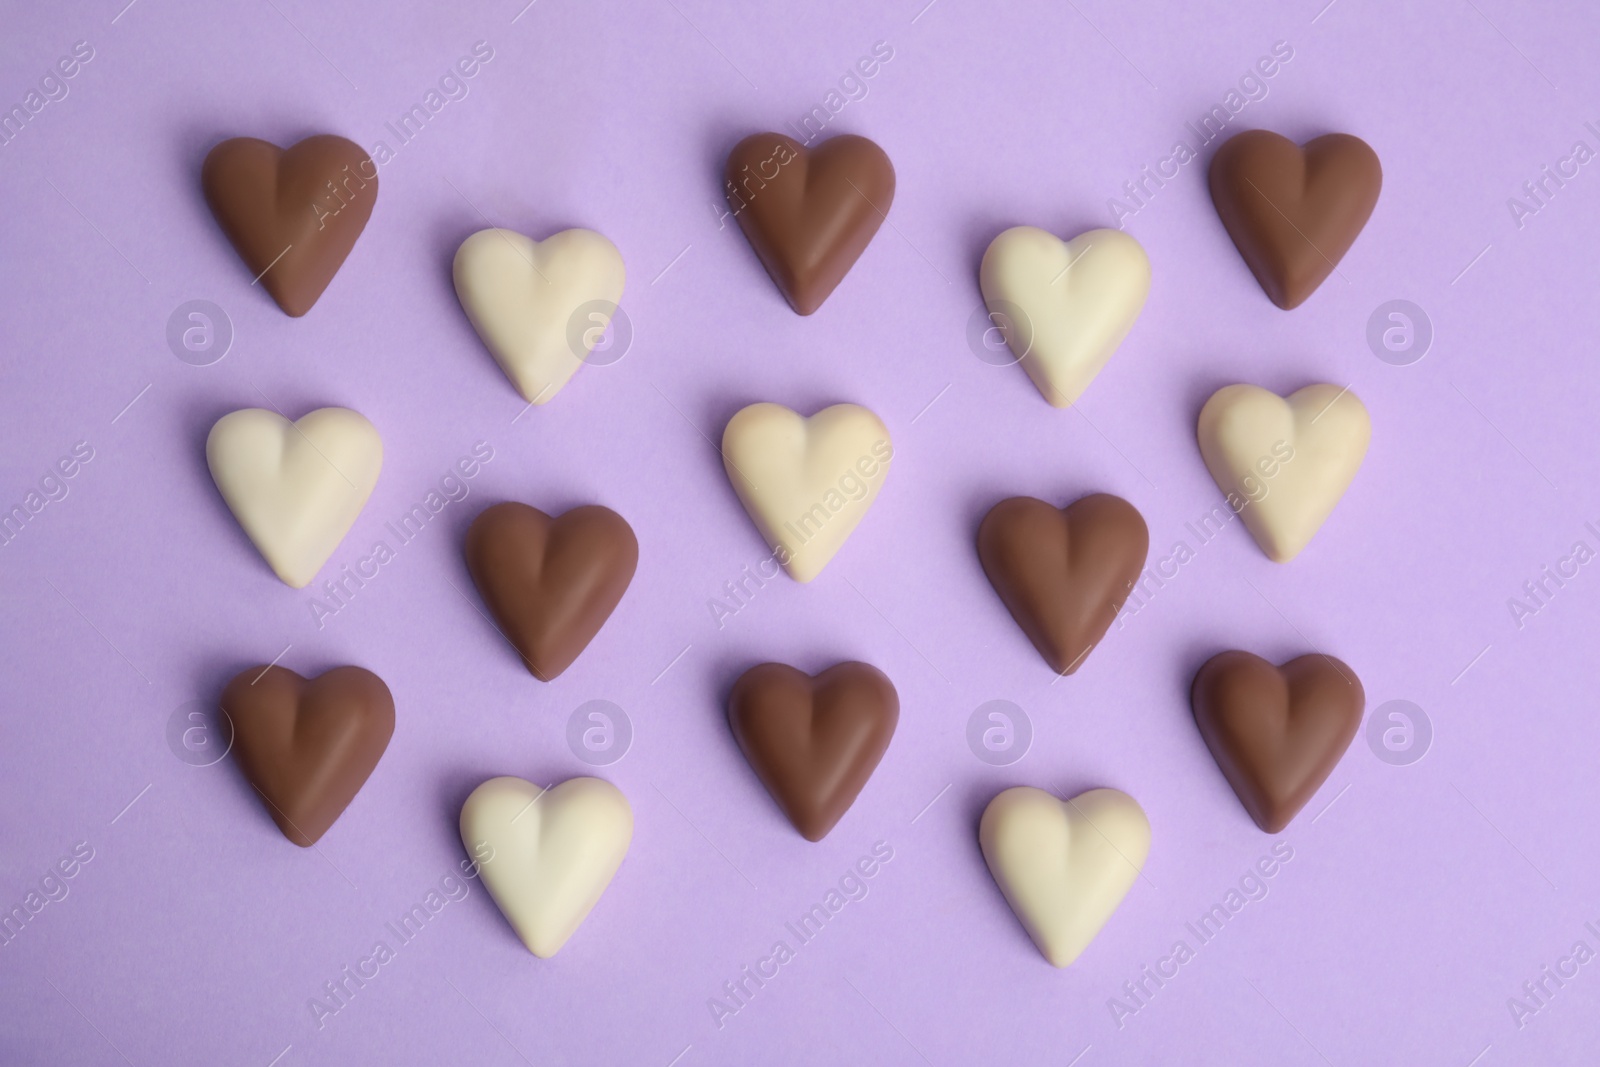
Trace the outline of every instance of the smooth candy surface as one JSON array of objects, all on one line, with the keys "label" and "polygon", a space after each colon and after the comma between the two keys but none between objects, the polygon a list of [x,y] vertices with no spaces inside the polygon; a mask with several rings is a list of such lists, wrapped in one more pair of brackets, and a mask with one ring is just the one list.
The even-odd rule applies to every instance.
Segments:
[{"label": "smooth candy surface", "polygon": [[468,854],[479,863],[480,877],[511,927],[529,950],[541,958],[550,958],[563,947],[596,905],[624,859],[632,838],[633,816],[629,802],[613,784],[591,777],[572,778],[546,791],[526,780],[509,776],[490,779],[476,788],[461,808],[460,833]]},{"label": "smooth candy surface", "polygon": [[378,190],[378,167],[361,147],[342,137],[324,134],[308,137],[285,150],[257,138],[241,137],[221,141],[208,154],[202,168],[201,183],[206,200],[220,227],[249,270],[253,284],[260,284],[288,316],[301,317],[316,303],[353,248],[372,213]]},{"label": "smooth candy surface", "polygon": [[854,404],[833,405],[808,418],[776,403],[757,403],[737,412],[724,430],[722,449],[725,469],[739,497],[779,562],[796,581],[810,582],[835,555],[871,507],[887,475],[893,449],[886,425],[868,409]]},{"label": "smooth candy surface", "polygon": [[246,408],[221,417],[209,433],[206,448],[208,465],[216,486],[242,528],[280,579],[295,589],[308,585],[351,528],[376,484],[384,453],[379,432],[361,414],[345,408],[323,408],[311,412],[292,423],[272,410]]},{"label": "smooth candy surface", "polygon": [[1251,818],[1268,834],[1282,831],[1328,778],[1359,729],[1364,709],[1364,689],[1353,671],[1341,661],[1319,654],[1305,654],[1278,667],[1246,651],[1225,651],[1208,660],[1196,674],[1190,692],[1195,723],[1217,763]]},{"label": "smooth candy surface", "polygon": [[375,768],[391,739],[395,721],[394,699],[385,683],[372,672],[353,666],[336,667],[310,680],[280,665],[257,665],[246,669],[229,682],[219,702],[232,727],[231,755],[285,837],[304,848],[315,844],[347,808]]},{"label": "smooth candy surface", "polygon": [[835,136],[810,149],[780,133],[759,133],[743,139],[730,153],[725,170],[725,194],[731,211],[772,280],[798,314],[809,315],[816,311],[844,278],[871,241],[890,210],[895,190],[895,172],[881,147],[858,135]]},{"label": "smooth candy surface", "polygon": [[979,839],[988,867],[1010,906],[1048,962],[1057,968],[1068,966],[1081,955],[1113,914],[1139,875],[1150,849],[1151,829],[1144,811],[1132,797],[1113,789],[1092,789],[1067,801],[1041,789],[1023,786],[1005,790],[988,803],[980,822]]},{"label": "smooth candy surface", "polygon": [[1150,541],[1144,518],[1130,502],[1109,494],[1091,494],[1062,509],[1030,497],[1012,497],[993,506],[979,526],[976,548],[986,576],[1009,612],[1049,666],[1059,674],[1073,674],[1106,633],[1143,569]]},{"label": "smooth candy surface", "polygon": [[1147,255],[1134,237],[1115,229],[1093,229],[1065,243],[1044,229],[1021,225],[1002,232],[989,244],[980,267],[980,287],[993,322],[1003,330],[1007,343],[1044,398],[1055,407],[1067,407],[1076,402],[1126,337],[1143,308],[1150,287],[1151,269]]},{"label": "smooth candy surface", "polygon": [[555,518],[520,502],[505,502],[488,507],[475,518],[466,535],[465,558],[472,578],[502,634],[516,649],[527,669],[541,681],[550,681],[565,671],[592,641],[626,592],[637,567],[638,545],[633,530],[619,514],[599,505],[579,506]]},{"label": "smooth candy surface", "polygon": [[1277,563],[1292,561],[1321,528],[1359,470],[1371,439],[1371,422],[1363,403],[1347,388],[1326,384],[1309,385],[1284,398],[1252,384],[1235,384],[1220,389],[1209,398],[1198,417],[1197,440],[1207,468],[1264,553]]},{"label": "smooth candy surface", "polygon": [[475,232],[461,244],[454,259],[453,276],[458,299],[482,341],[524,399],[538,406],[549,402],[569,380],[602,337],[622,296],[626,272],[621,254],[609,239],[590,229],[568,229],[539,242],[508,229],[489,229]]},{"label": "smooth candy surface", "polygon": [[1366,224],[1376,204],[1382,186],[1382,170],[1375,152],[1363,141],[1349,134],[1328,134],[1309,141],[1302,148],[1286,138],[1266,130],[1247,130],[1227,139],[1214,155],[1209,170],[1209,188],[1219,217],[1243,259],[1273,303],[1288,311],[1305,301],[1337,267]]},{"label": "smooth candy surface", "polygon": [[727,701],[730,729],[748,761],[793,826],[809,841],[821,841],[848,811],[882,759],[899,720],[899,698],[890,680],[879,669],[857,661],[836,664],[813,677],[785,664],[763,663],[749,669],[737,680]]}]

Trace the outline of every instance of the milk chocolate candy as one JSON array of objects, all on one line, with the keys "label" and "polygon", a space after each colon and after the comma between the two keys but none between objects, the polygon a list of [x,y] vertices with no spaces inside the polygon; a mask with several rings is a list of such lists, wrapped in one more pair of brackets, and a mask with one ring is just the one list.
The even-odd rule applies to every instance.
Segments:
[{"label": "milk chocolate candy", "polygon": [[728,700],[728,718],[733,735],[753,769],[794,826],[808,841],[821,841],[844,816],[876,768],[892,738],[899,717],[899,696],[884,673],[866,663],[845,661],[813,677],[785,664],[765,663],[749,669],[736,681]]},{"label": "milk chocolate candy", "polygon": [[1252,129],[1233,136],[1217,150],[1209,170],[1210,192],[1220,219],[1249,268],[1273,303],[1286,310],[1299,306],[1332,274],[1363,228],[1377,203],[1382,181],[1381,167],[1374,151],[1363,141],[1349,134],[1328,134],[1309,141],[1303,148],[1276,133]]},{"label": "milk chocolate candy", "polygon": [[213,214],[252,276],[290,317],[303,316],[315,304],[345,260],[370,217],[378,191],[378,168],[363,149],[343,137],[325,134],[309,137],[284,150],[256,138],[240,137],[222,141],[208,153],[202,169],[202,190]]},{"label": "milk chocolate candy", "polygon": [[1072,674],[1103,637],[1142,570],[1148,551],[1148,529],[1140,513],[1129,502],[1110,494],[1092,494],[1062,509],[1030,497],[1007,498],[992,508],[979,526],[977,552],[987,577],[1014,619],[1048,664],[1058,674]]},{"label": "milk chocolate candy", "polygon": [[337,667],[309,680],[282,666],[257,666],[239,673],[226,687],[219,702],[234,728],[232,754],[243,775],[261,797],[278,828],[293,843],[306,848],[316,843],[350,804],[380,760],[394,731],[394,701],[386,684],[372,672],[353,666]]},{"label": "milk chocolate candy", "polygon": [[466,535],[465,552],[467,567],[496,624],[536,678],[548,682],[563,673],[586,648],[610,616],[629,585],[637,567],[638,543],[630,526],[618,513],[599,505],[580,506],[554,518],[524,503],[506,502],[488,507],[474,520]]},{"label": "milk chocolate candy", "polygon": [[1250,652],[1225,651],[1208,660],[1195,675],[1190,695],[1195,722],[1211,753],[1251,818],[1266,833],[1281,832],[1324,783],[1358,731],[1364,710],[1364,691],[1354,672],[1341,661],[1319,654],[1305,654],[1278,667]]},{"label": "milk chocolate candy", "polygon": [[775,284],[798,314],[810,315],[823,304],[866,248],[889,212],[895,189],[895,173],[886,153],[872,141],[856,135],[838,135],[809,150],[793,139],[778,133],[759,133],[743,139],[733,150],[727,160],[725,193],[733,215]]}]

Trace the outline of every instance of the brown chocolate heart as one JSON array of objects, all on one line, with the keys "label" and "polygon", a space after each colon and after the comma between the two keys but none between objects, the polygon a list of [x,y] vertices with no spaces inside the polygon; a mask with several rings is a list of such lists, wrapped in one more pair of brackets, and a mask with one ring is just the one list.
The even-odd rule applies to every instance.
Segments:
[{"label": "brown chocolate heart", "polygon": [[311,681],[281,666],[255,666],[240,673],[225,688],[220,703],[233,728],[232,754],[245,777],[261,796],[280,831],[294,844],[307,848],[317,842],[353,800],[383,755],[394,729],[394,703],[387,685],[372,672],[353,666],[334,667]]},{"label": "brown chocolate heart", "polygon": [[1092,494],[1061,510],[1035,498],[1019,497],[1005,499],[991,509],[978,528],[977,547],[982,567],[1006,608],[1051,668],[1059,674],[1072,674],[1102,638],[1143,570],[1148,548],[1148,529],[1140,513],[1127,501],[1109,494]]},{"label": "brown chocolate heart", "polygon": [[596,504],[575,508],[554,519],[533,507],[517,502],[506,502],[487,508],[474,519],[466,537],[465,556],[472,578],[498,626],[534,676],[545,682],[558,677],[584,651],[614,610],[631,582],[637,565],[638,544],[630,525],[614,511]]},{"label": "brown chocolate heart", "polygon": [[895,173],[886,153],[872,141],[852,134],[834,137],[809,150],[793,139],[778,133],[760,133],[745,138],[730,153],[725,172],[727,200],[745,235],[774,282],[798,314],[809,315],[817,310],[849,271],[885,220],[895,193]]},{"label": "brown chocolate heart", "polygon": [[302,140],[284,151],[264,140],[242,137],[222,141],[210,151],[202,167],[202,187],[211,212],[253,276],[289,316],[301,317],[314,305],[345,260],[370,217],[378,191],[377,168],[365,151],[349,140],[333,135],[317,135]]},{"label": "brown chocolate heart", "polygon": [[897,725],[900,701],[892,684],[882,672],[866,663],[845,661],[813,677],[785,664],[766,663],[750,668],[736,681],[728,700],[728,718],[733,735],[751,766],[795,828],[813,843],[825,837],[849,809],[883,757]]},{"label": "brown chocolate heart", "polygon": [[1358,731],[1364,708],[1364,690],[1352,670],[1341,661],[1319,654],[1306,654],[1277,667],[1245,651],[1225,651],[1211,658],[1197,671],[1190,694],[1195,722],[1218,765],[1249,814],[1263,831],[1274,834],[1283,830],[1326,780]]},{"label": "brown chocolate heart", "polygon": [[1233,136],[1218,149],[1210,165],[1209,184],[1216,210],[1239,252],[1270,299],[1282,309],[1293,309],[1310,296],[1334,270],[1364,227],[1377,201],[1383,180],[1377,154],[1363,140],[1347,134],[1329,134],[1311,140],[1303,149],[1284,137],[1265,130],[1249,130]]}]

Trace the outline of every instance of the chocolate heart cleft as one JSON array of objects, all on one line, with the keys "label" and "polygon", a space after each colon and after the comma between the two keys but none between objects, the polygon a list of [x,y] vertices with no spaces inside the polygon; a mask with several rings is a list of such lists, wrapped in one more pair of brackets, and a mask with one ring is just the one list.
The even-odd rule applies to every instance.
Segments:
[{"label": "chocolate heart cleft", "polygon": [[1062,510],[1030,496],[1009,498],[993,506],[979,526],[976,548],[985,573],[1008,611],[1050,667],[1059,674],[1073,674],[1106,633],[1143,569],[1148,549],[1148,529],[1138,510],[1124,499],[1104,493],[1085,496]]},{"label": "chocolate heart cleft", "polygon": [[1248,652],[1232,650],[1214,656],[1197,671],[1190,693],[1195,723],[1217,763],[1252,819],[1268,834],[1282,831],[1328,778],[1358,731],[1364,710],[1364,689],[1353,671],[1343,662],[1321,654],[1305,654],[1278,667]]},{"label": "chocolate heart cleft", "polygon": [[748,669],[735,683],[728,699],[728,719],[732,733],[753,769],[795,828],[809,841],[821,841],[848,811],[881,760],[893,736],[899,717],[899,698],[890,680],[876,668],[862,662],[843,662],[812,677],[791,666],[767,662]]},{"label": "chocolate heart cleft", "polygon": [[395,717],[393,697],[385,683],[370,671],[354,666],[337,667],[309,680],[284,667],[258,665],[239,673],[226,687],[219,701],[233,728],[232,755],[244,776],[263,799],[274,821],[288,840],[304,848],[315,844],[350,804],[380,760],[393,733]]},{"label": "chocolate heart cleft", "polygon": [[786,135],[768,132],[748,136],[731,151],[725,169],[725,195],[736,220],[775,284],[798,314],[810,315],[822,305],[862,254],[888,214],[895,192],[895,172],[885,152],[871,140],[855,135],[839,135],[809,149]]},{"label": "chocolate heart cleft", "polygon": [[201,184],[209,208],[253,277],[289,316],[302,317],[316,303],[346,259],[372,213],[378,190],[378,169],[367,153],[352,141],[335,135],[325,134],[305,138],[285,150],[257,138],[239,137],[222,141],[209,152],[202,167]]},{"label": "chocolate heart cleft", "polygon": [[1209,169],[1210,192],[1220,219],[1249,268],[1273,303],[1287,311],[1300,305],[1333,273],[1368,221],[1378,199],[1382,183],[1381,164],[1372,148],[1355,136],[1337,133],[1318,137],[1301,146],[1271,131],[1251,130],[1234,135],[1217,150]]},{"label": "chocolate heart cleft", "polygon": [[465,540],[465,563],[497,626],[536,678],[549,682],[566,670],[590,643],[613,612],[631,582],[637,566],[638,544],[630,525],[614,511],[599,505],[577,507],[555,518],[520,502],[506,502],[488,507],[473,520]]}]

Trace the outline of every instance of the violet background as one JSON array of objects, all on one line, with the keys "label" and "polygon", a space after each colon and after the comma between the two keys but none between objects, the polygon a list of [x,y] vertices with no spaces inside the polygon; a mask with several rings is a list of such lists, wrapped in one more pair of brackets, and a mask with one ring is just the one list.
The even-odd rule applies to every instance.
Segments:
[{"label": "violet background", "polygon": [[[427,4],[153,1],[0,8],[0,102],[9,108],[79,39],[96,57],[1,155],[0,501],[7,509],[80,439],[96,457],[0,556],[0,906],[10,908],[79,840],[96,856],[0,956],[0,1061],[8,1063],[840,1063],[1529,1064],[1588,1062],[1600,1030],[1600,964],[1590,963],[1519,1030],[1505,1002],[1600,922],[1594,779],[1600,579],[1589,565],[1519,631],[1505,602],[1600,520],[1593,350],[1600,171],[1591,163],[1519,230],[1505,202],[1600,122],[1599,14],[1580,2],[1074,3],[722,6],[701,0]],[[1065,236],[1112,222],[1107,203],[1280,40],[1295,54],[1231,127],[1360,134],[1384,161],[1383,197],[1338,274],[1292,314],[1269,305],[1220,229],[1203,181],[1213,144],[1126,223],[1154,263],[1149,305],[1076,414],[1047,407],[1019,368],[986,366],[965,343],[982,249],[1005,226],[1033,223]],[[1058,685],[991,594],[972,549],[976,521],[1003,495],[1123,494],[1147,517],[1155,561],[1220,499],[1192,440],[1204,397],[1234,380],[1286,391],[1320,380],[1352,385],[1375,423],[1369,458],[1330,521],[1299,560],[1274,566],[1235,523]],[[209,481],[202,446],[213,420],[264,395],[294,417],[328,403],[356,407],[379,427],[387,454],[376,493],[332,563],[353,563],[478,440],[496,450],[463,504],[453,504],[323,628],[254,553]],[[463,858],[455,819],[470,788],[497,773],[546,782],[588,772],[613,780],[634,805],[633,848],[601,903],[557,959],[531,957],[476,883],[319,1030],[306,1004]],[[315,310],[290,321],[261,293],[212,223],[197,188],[202,156],[220,138],[341,132],[368,147],[481,39],[495,58],[390,164],[368,230]],[[1420,763],[1391,767],[1358,738],[1311,806],[1277,839],[1250,824],[1192,728],[1186,686],[1205,657],[1234,646],[1282,660],[1315,646],[1349,662],[1376,706],[1403,697],[1427,710],[1436,738]],[[314,852],[287,844],[228,762],[195,769],[168,750],[168,717],[289,645],[283,664],[308,675],[347,661],[375,670],[395,692],[399,725],[376,774]],[[717,225],[720,161],[741,135],[799,119],[879,40],[895,55],[828,127],[872,136],[894,160],[899,187],[887,225],[818,315],[792,315],[734,227]],[[706,602],[766,553],[709,444],[737,408],[760,399],[808,410],[845,399],[871,406],[895,435],[896,461],[872,513],[816,583],[772,582],[719,630]],[[448,272],[458,242],[491,222],[539,236],[576,224],[601,230],[624,252],[634,345],[620,364],[583,369],[552,404],[527,414],[459,311]],[[623,513],[642,543],[638,577],[599,639],[556,684],[535,684],[479,614],[459,552],[464,527],[486,503],[514,497],[551,511],[599,501]],[[886,760],[832,836],[811,846],[785,824],[728,737],[722,700],[740,670],[768,658],[816,669],[846,657],[878,664],[898,686],[904,713]],[[1084,957],[1063,972],[1044,964],[992,884],[975,841],[982,805],[1012,784],[1131,792],[1155,828],[1146,873]],[[720,1030],[706,1005],[880,839],[895,853],[869,887]],[[1271,885],[1119,1030],[1106,1005],[1280,839],[1295,851]],[[566,748],[567,715],[596,697],[625,707],[637,734],[626,758],[595,773]],[[967,750],[967,716],[991,698],[1020,703],[1037,734],[1021,763],[993,769]],[[222,305],[237,335],[221,363],[193,368],[167,350],[166,317],[196,297]],[[1437,333],[1421,363],[1389,367],[1366,347],[1368,315],[1394,297],[1420,303]]]}]

